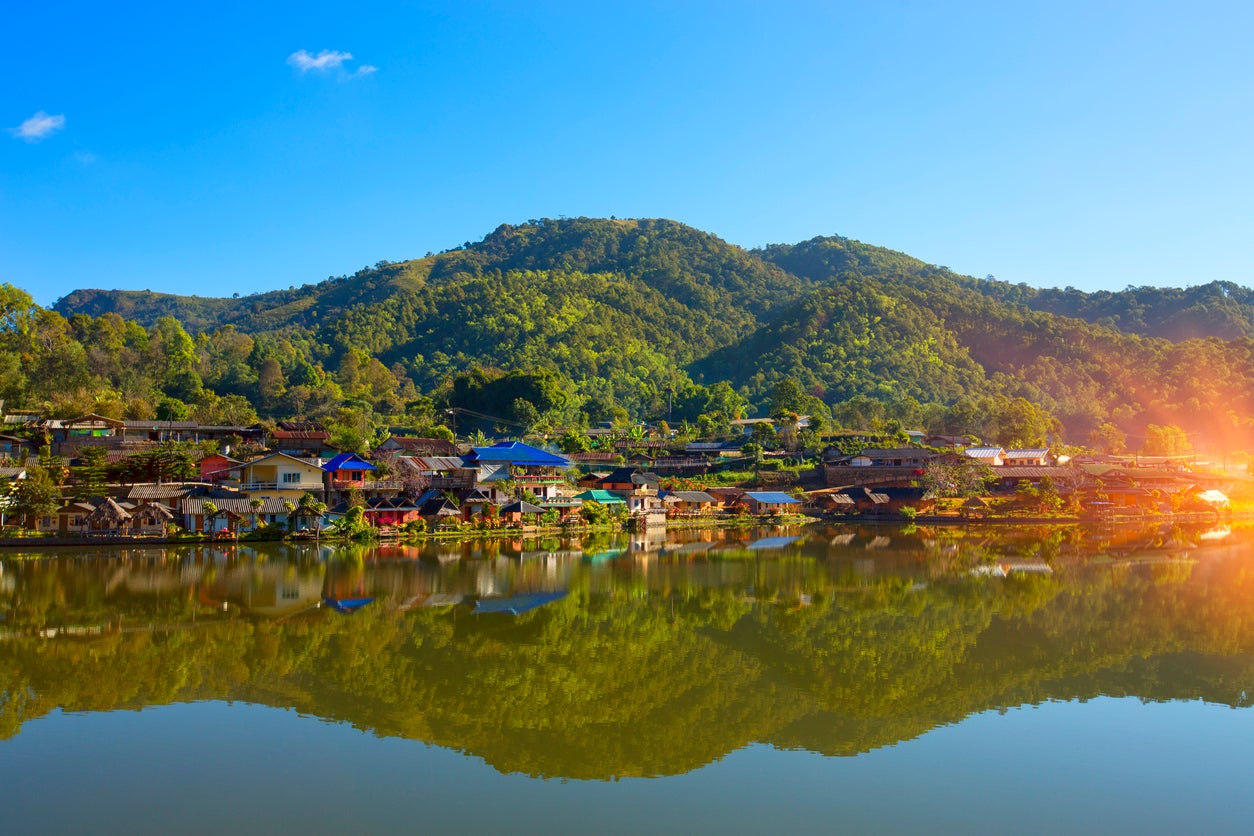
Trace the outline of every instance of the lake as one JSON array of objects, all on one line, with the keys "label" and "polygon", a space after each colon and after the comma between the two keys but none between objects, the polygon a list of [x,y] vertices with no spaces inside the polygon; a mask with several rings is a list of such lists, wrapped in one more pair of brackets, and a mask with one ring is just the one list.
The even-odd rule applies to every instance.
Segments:
[{"label": "lake", "polygon": [[373,548],[302,544],[0,553],[0,826],[6,833],[161,832],[866,832],[1248,832],[1254,824],[1254,713],[1254,529],[1165,526],[1129,529],[812,527],[802,529],[676,532],[641,540],[628,535]]}]

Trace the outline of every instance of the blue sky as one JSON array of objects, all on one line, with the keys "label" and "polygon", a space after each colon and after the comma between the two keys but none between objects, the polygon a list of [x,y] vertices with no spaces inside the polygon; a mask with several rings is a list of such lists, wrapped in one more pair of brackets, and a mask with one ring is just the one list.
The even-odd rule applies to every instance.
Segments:
[{"label": "blue sky", "polygon": [[1219,279],[1254,284],[1254,83],[1254,6],[1235,3],[883,3],[387,3],[16,3],[5,11],[6,44],[0,65],[0,280],[25,288],[45,305],[78,287],[131,288],[208,295],[243,294],[317,281],[386,259],[400,260],[478,240],[501,223],[565,215],[674,218],[746,247],[840,233],[962,271],[1041,286],[1119,289],[1131,284],[1188,285]]}]

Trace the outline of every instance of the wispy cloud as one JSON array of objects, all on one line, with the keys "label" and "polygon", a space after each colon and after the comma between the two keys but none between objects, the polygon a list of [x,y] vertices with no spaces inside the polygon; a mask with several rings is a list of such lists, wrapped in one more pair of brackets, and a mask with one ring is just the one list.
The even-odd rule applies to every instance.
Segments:
[{"label": "wispy cloud", "polygon": [[378,67],[371,65],[364,64],[359,66],[353,74],[354,77],[364,77],[372,74],[378,71]]},{"label": "wispy cloud", "polygon": [[324,71],[339,68],[344,62],[352,59],[352,53],[329,50],[323,50],[314,55],[306,50],[302,49],[291,54],[286,62],[295,67],[303,73],[311,71]]},{"label": "wispy cloud", "polygon": [[29,143],[37,142],[65,127],[65,116],[60,114],[52,115],[41,110],[23,122],[18,127],[9,129],[11,134]]}]

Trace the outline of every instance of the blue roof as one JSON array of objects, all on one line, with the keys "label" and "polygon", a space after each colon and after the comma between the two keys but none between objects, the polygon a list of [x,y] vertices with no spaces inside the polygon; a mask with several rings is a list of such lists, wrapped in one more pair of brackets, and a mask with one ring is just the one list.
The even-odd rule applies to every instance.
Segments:
[{"label": "blue roof", "polygon": [[800,501],[784,492],[746,492],[744,496],[764,504],[798,504]]},{"label": "blue roof", "polygon": [[779,536],[763,538],[758,540],[748,546],[749,550],[760,550],[781,548],[798,540],[798,536]]},{"label": "blue roof", "polygon": [[542,592],[517,595],[501,599],[480,600],[476,602],[474,613],[508,613],[514,615],[519,615],[565,597],[566,591],[558,592]]},{"label": "blue roof", "polygon": [[568,467],[570,463],[569,459],[516,441],[501,441],[489,447],[476,447],[463,459],[468,463],[500,463],[524,466]]},{"label": "blue roof", "polygon": [[341,470],[376,470],[375,466],[364,460],[355,454],[351,453],[342,453],[330,459],[323,467],[323,470],[327,472],[335,472]]}]

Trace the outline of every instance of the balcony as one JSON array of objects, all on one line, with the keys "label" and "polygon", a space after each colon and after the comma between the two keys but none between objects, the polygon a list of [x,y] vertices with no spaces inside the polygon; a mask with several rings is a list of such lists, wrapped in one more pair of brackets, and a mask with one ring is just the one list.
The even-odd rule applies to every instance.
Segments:
[{"label": "balcony", "polygon": [[297,482],[253,481],[240,484],[241,490],[246,492],[267,491],[300,491],[317,493],[323,490],[322,482],[311,481]]},{"label": "balcony", "polygon": [[511,479],[519,484],[536,485],[541,485],[560,484],[565,481],[563,477],[556,475],[517,474],[510,477]]}]

